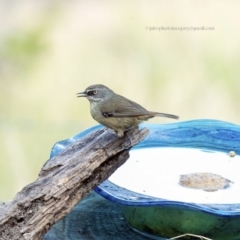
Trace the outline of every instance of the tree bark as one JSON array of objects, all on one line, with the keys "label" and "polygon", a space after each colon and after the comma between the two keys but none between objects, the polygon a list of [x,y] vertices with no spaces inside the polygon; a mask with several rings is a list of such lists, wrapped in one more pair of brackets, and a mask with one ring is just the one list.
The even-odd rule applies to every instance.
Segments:
[{"label": "tree bark", "polygon": [[140,130],[134,129],[127,132],[123,138],[119,138],[110,130],[103,129],[93,132],[78,140],[68,147],[61,153],[47,161],[40,171],[38,179],[25,187],[18,193],[12,201],[0,204],[0,240],[17,240],[21,239],[30,240],[34,240],[41,239],[42,237],[54,223],[63,217],[87,194],[98,185],[105,180],[120,166],[129,158],[129,149],[136,144],[145,138],[149,131],[145,128]]}]

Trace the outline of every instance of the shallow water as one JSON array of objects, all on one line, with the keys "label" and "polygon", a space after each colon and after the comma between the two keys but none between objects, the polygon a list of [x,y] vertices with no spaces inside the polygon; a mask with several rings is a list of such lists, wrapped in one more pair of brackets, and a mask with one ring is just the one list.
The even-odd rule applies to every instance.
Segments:
[{"label": "shallow water", "polygon": [[[240,176],[239,172],[240,166],[240,156],[231,157],[227,154],[222,152],[205,151],[205,150],[185,148],[150,148],[148,149],[131,150],[130,157],[127,162],[116,171],[109,179],[112,182],[122,187],[132,191],[151,196],[168,200],[184,202],[221,204],[232,203],[240,203],[240,196],[239,192],[240,188]],[[205,191],[201,189],[195,189],[183,187],[179,185],[180,175],[194,173],[203,173],[203,172],[221,175],[222,177],[231,181],[230,187],[213,191]]]}]

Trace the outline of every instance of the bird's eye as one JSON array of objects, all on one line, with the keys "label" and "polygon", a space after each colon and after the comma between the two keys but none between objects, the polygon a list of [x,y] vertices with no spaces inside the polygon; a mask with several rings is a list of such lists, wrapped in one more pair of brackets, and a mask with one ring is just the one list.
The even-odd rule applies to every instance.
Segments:
[{"label": "bird's eye", "polygon": [[97,91],[95,90],[93,91],[88,91],[87,94],[89,96],[96,95],[97,93]]}]

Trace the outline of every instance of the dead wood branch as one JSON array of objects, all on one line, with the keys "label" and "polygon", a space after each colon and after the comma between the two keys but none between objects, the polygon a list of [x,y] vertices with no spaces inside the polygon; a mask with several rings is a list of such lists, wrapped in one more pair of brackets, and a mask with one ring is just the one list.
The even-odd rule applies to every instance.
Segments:
[{"label": "dead wood branch", "polygon": [[148,133],[147,128],[139,130],[135,129],[127,132],[123,138],[119,138],[110,130],[102,129],[91,133],[75,142],[58,155],[47,161],[41,170],[37,180],[23,188],[15,197],[12,201],[0,205],[0,239],[5,240],[12,240],[27,239],[36,240],[41,238],[54,223],[63,217],[88,193],[98,185],[105,180],[120,166],[129,158],[129,149],[142,140]]}]

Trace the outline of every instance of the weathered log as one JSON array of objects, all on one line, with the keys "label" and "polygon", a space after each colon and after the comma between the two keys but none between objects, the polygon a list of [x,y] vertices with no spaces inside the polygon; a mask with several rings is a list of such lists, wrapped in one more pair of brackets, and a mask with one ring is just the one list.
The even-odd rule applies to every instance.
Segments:
[{"label": "weathered log", "polygon": [[148,134],[148,130],[145,128],[140,130],[134,129],[127,132],[123,138],[119,138],[110,130],[102,129],[91,133],[75,142],[58,155],[48,160],[41,170],[37,180],[23,188],[15,197],[11,202],[0,204],[0,240],[10,240],[29,239],[33,240],[40,239],[54,223],[63,217],[88,193],[98,185],[105,180],[120,166],[129,158],[129,149],[143,139]]}]

